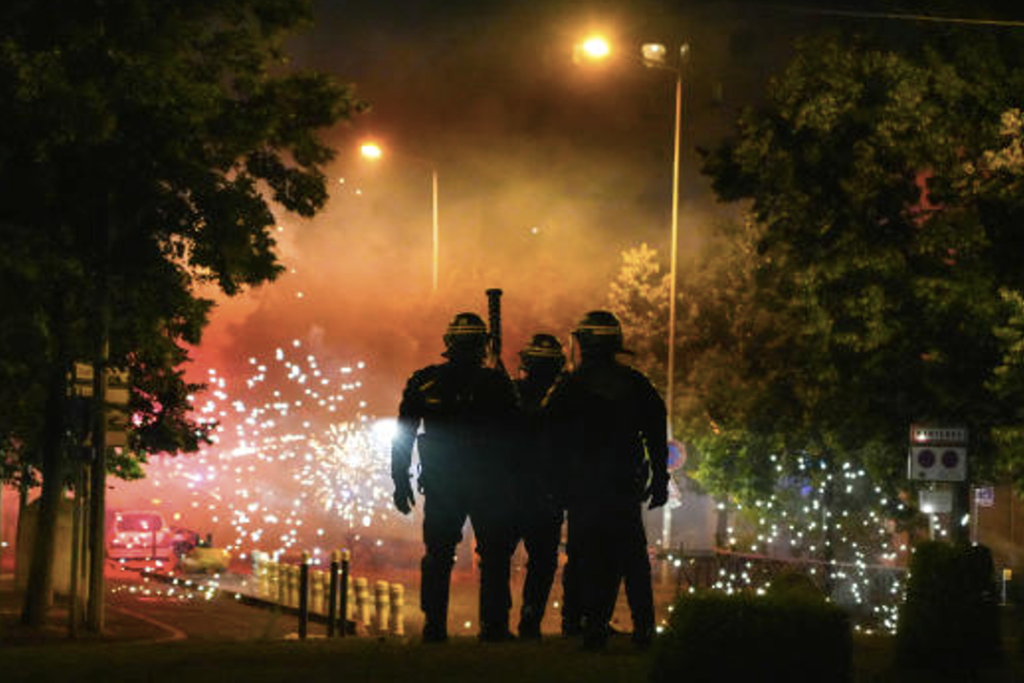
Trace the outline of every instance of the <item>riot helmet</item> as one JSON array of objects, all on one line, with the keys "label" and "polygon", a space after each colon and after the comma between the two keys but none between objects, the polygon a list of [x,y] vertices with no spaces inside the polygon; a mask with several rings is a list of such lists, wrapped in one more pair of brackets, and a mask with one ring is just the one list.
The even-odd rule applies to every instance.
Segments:
[{"label": "riot helmet", "polygon": [[587,313],[577,325],[573,332],[573,336],[580,348],[580,353],[584,360],[588,358],[611,357],[618,353],[632,353],[623,347],[623,336],[620,322],[613,313],[603,310],[595,310]]},{"label": "riot helmet", "polygon": [[528,376],[537,374],[554,376],[563,369],[566,361],[562,346],[558,339],[553,335],[545,333],[539,333],[532,336],[530,341],[519,353],[521,370]]},{"label": "riot helmet", "polygon": [[487,326],[479,315],[471,312],[463,312],[456,315],[448,325],[444,338],[446,349],[442,355],[452,360],[482,362],[486,354],[488,338]]}]

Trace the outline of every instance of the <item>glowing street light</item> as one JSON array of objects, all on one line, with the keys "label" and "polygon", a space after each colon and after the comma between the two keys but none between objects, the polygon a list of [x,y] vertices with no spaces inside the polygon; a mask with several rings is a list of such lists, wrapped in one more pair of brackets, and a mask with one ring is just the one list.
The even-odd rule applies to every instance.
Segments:
[{"label": "glowing street light", "polygon": [[372,142],[368,142],[361,145],[360,152],[366,158],[375,160],[379,159],[383,156],[383,152],[381,148],[377,143]]},{"label": "glowing street light", "polygon": [[[438,175],[435,165],[428,161],[405,153],[398,155],[423,165],[430,169],[432,181],[432,292],[436,293],[438,286],[439,262],[439,217],[438,194]],[[375,161],[381,159],[384,154],[383,149],[377,142],[367,141],[360,146],[360,152],[363,157]]]},{"label": "glowing street light", "polygon": [[603,59],[609,56],[611,51],[610,45],[606,39],[600,36],[594,36],[586,39],[581,45],[582,50],[586,56],[592,59]]}]

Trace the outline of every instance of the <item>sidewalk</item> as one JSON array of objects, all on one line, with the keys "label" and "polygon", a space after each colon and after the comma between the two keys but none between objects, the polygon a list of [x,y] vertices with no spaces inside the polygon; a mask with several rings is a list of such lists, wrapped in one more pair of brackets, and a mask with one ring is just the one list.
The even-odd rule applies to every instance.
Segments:
[{"label": "sidewalk", "polygon": [[[0,575],[0,646],[23,646],[72,644],[77,641],[69,636],[68,621],[68,604],[59,597],[48,615],[45,625],[39,629],[33,629],[23,626],[20,621],[23,604],[23,593],[15,590],[13,574]],[[115,608],[108,608],[106,614],[106,626],[102,636],[83,632],[78,635],[77,642],[151,642],[168,638],[166,630],[148,621]]]}]

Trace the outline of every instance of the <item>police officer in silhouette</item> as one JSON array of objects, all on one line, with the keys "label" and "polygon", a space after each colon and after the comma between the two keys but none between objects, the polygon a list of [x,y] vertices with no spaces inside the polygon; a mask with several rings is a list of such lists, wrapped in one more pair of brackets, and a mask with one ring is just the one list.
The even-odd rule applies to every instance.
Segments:
[{"label": "police officer in silhouette", "polygon": [[600,649],[605,645],[621,579],[627,579],[634,631],[633,640],[640,647],[649,645],[654,633],[653,591],[641,503],[648,499],[651,510],[666,504],[668,495],[666,410],[663,400],[644,375],[617,360],[617,354],[628,353],[623,347],[621,326],[613,313],[599,310],[587,313],[572,333],[582,355],[580,366],[556,384],[545,403],[556,455],[564,460],[567,486],[570,554],[579,569],[585,648]]},{"label": "police officer in silhouette", "polygon": [[424,642],[446,641],[450,579],[458,543],[467,517],[471,520],[477,541],[481,577],[479,611],[481,640],[498,641],[510,638],[508,623],[511,600],[509,590],[509,559],[515,539],[508,512],[510,457],[508,450],[509,432],[516,409],[516,394],[511,380],[504,372],[483,366],[489,340],[485,322],[475,313],[458,313],[451,322],[444,337],[446,362],[417,370],[407,382],[399,408],[398,427],[391,454],[395,507],[407,515],[416,501],[409,475],[414,440],[422,467],[417,485],[424,497],[424,542],[426,552],[421,564],[421,608],[425,614]]},{"label": "police officer in silhouette", "polygon": [[[554,335],[537,333],[520,352],[520,377],[515,382],[520,401],[520,418],[515,440],[517,535],[523,542],[528,555],[518,630],[519,638],[536,639],[541,637],[540,627],[558,564],[558,556],[564,512],[561,498],[556,490],[557,472],[544,446],[542,402],[563,371],[566,358],[561,344]],[[565,580],[569,573],[563,573],[563,589],[566,594],[563,618],[567,608],[572,615],[576,603],[569,595],[571,589]]]}]

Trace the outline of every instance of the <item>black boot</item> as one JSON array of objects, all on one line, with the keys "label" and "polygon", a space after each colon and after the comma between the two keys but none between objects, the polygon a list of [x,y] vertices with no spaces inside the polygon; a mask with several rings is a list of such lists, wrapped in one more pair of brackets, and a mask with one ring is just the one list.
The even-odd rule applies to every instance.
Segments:
[{"label": "black boot", "polygon": [[518,630],[518,635],[520,639],[529,640],[537,640],[541,639],[541,632],[540,627],[542,616],[542,612],[532,605],[524,604],[521,612]]}]

